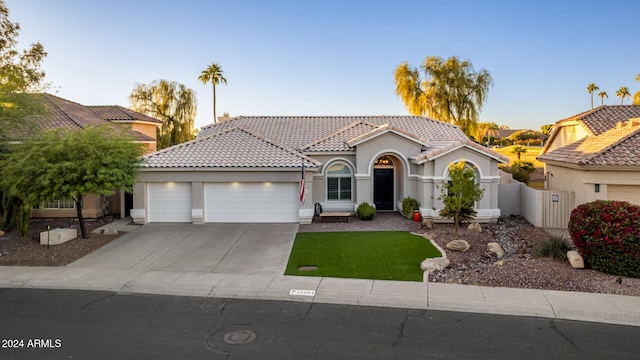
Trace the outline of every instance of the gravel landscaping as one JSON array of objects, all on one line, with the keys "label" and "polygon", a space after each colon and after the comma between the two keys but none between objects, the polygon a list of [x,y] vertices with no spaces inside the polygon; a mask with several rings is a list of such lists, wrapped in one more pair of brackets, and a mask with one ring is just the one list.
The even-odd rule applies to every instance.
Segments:
[{"label": "gravel landscaping", "polygon": [[[478,233],[469,230],[465,227],[461,227],[458,236],[454,234],[453,224],[435,224],[431,230],[422,230],[418,224],[408,220],[396,213],[380,213],[371,221],[363,221],[353,218],[347,223],[324,224],[316,223],[300,226],[300,231],[403,230],[427,234],[444,249],[448,242],[457,239],[464,239],[471,245],[470,249],[464,252],[446,250],[446,254],[451,262],[450,266],[443,271],[430,274],[429,281],[497,287],[523,288],[601,293],[640,296],[640,279],[607,275],[591,269],[573,269],[568,262],[560,262],[545,258],[540,258],[533,255],[537,245],[550,236],[546,230],[531,226],[523,217],[503,217],[495,224],[481,224],[482,232]],[[496,255],[486,249],[489,242],[498,242],[505,251],[504,261],[498,262]]]},{"label": "gravel landscaping", "polygon": [[[94,220],[86,220],[85,224],[89,239],[82,239],[77,220],[73,219],[33,219],[31,225],[28,237],[22,237],[15,230],[0,236],[0,266],[10,265],[31,266],[64,266],[75,261],[123,235],[123,232],[116,235],[92,234],[92,230],[115,220],[110,218],[105,218]],[[41,231],[46,231],[49,225],[51,229],[60,228],[73,228],[78,229],[78,238],[61,244],[48,246],[40,244],[39,235]]]}]

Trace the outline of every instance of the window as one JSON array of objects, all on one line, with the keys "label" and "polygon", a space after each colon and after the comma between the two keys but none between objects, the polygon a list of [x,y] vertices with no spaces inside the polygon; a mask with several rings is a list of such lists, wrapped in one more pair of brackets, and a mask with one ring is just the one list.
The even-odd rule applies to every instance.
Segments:
[{"label": "window", "polygon": [[75,209],[75,203],[73,200],[64,198],[65,199],[57,200],[50,200],[46,201],[42,204],[41,209]]},{"label": "window", "polygon": [[352,193],[352,172],[346,164],[342,163],[337,163],[330,166],[327,171],[327,199],[331,201],[350,201],[352,198],[351,191]]}]

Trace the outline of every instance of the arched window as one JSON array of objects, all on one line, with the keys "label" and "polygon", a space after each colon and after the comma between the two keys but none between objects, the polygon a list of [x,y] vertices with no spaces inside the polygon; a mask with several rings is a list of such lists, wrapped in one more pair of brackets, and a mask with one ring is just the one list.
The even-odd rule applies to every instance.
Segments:
[{"label": "arched window", "polygon": [[332,164],[326,171],[327,186],[327,201],[350,201],[352,198],[352,171],[345,163],[340,162]]}]

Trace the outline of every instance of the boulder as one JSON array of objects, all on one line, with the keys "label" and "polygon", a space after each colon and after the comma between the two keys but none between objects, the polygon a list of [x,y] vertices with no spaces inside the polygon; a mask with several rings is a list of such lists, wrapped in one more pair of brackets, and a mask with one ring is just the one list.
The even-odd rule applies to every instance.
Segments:
[{"label": "boulder", "polygon": [[0,236],[2,236],[6,233],[4,231],[0,230]]},{"label": "boulder", "polygon": [[454,240],[446,244],[446,248],[453,251],[463,251],[461,252],[467,251],[470,247],[469,243],[467,241],[463,240]]},{"label": "boulder", "polygon": [[423,229],[431,230],[433,227],[433,221],[430,219],[422,219],[422,223],[421,224]]},{"label": "boulder", "polygon": [[482,232],[482,228],[480,224],[477,222],[472,222],[472,223],[468,225],[468,230],[475,232],[481,233]]},{"label": "boulder", "polygon": [[421,269],[428,272],[440,271],[449,266],[450,262],[446,257],[437,257],[433,258],[428,258],[423,261],[420,265]]},{"label": "boulder", "polygon": [[582,257],[577,251],[573,250],[567,252],[567,258],[569,262],[573,268],[580,269],[584,268],[584,261]]},{"label": "boulder", "polygon": [[502,259],[505,255],[505,253],[499,243],[495,242],[491,242],[487,244],[487,247],[489,251],[496,254],[498,259]]},{"label": "boulder", "polygon": [[117,229],[112,227],[109,227],[105,228],[103,233],[106,235],[117,235],[118,233]]}]

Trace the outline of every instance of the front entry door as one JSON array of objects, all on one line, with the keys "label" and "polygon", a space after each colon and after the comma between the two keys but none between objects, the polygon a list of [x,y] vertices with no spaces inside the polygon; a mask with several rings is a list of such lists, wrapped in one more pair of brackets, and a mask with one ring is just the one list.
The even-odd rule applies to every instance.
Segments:
[{"label": "front entry door", "polygon": [[380,168],[378,169],[374,169],[374,203],[377,210],[394,210],[394,168]]}]

